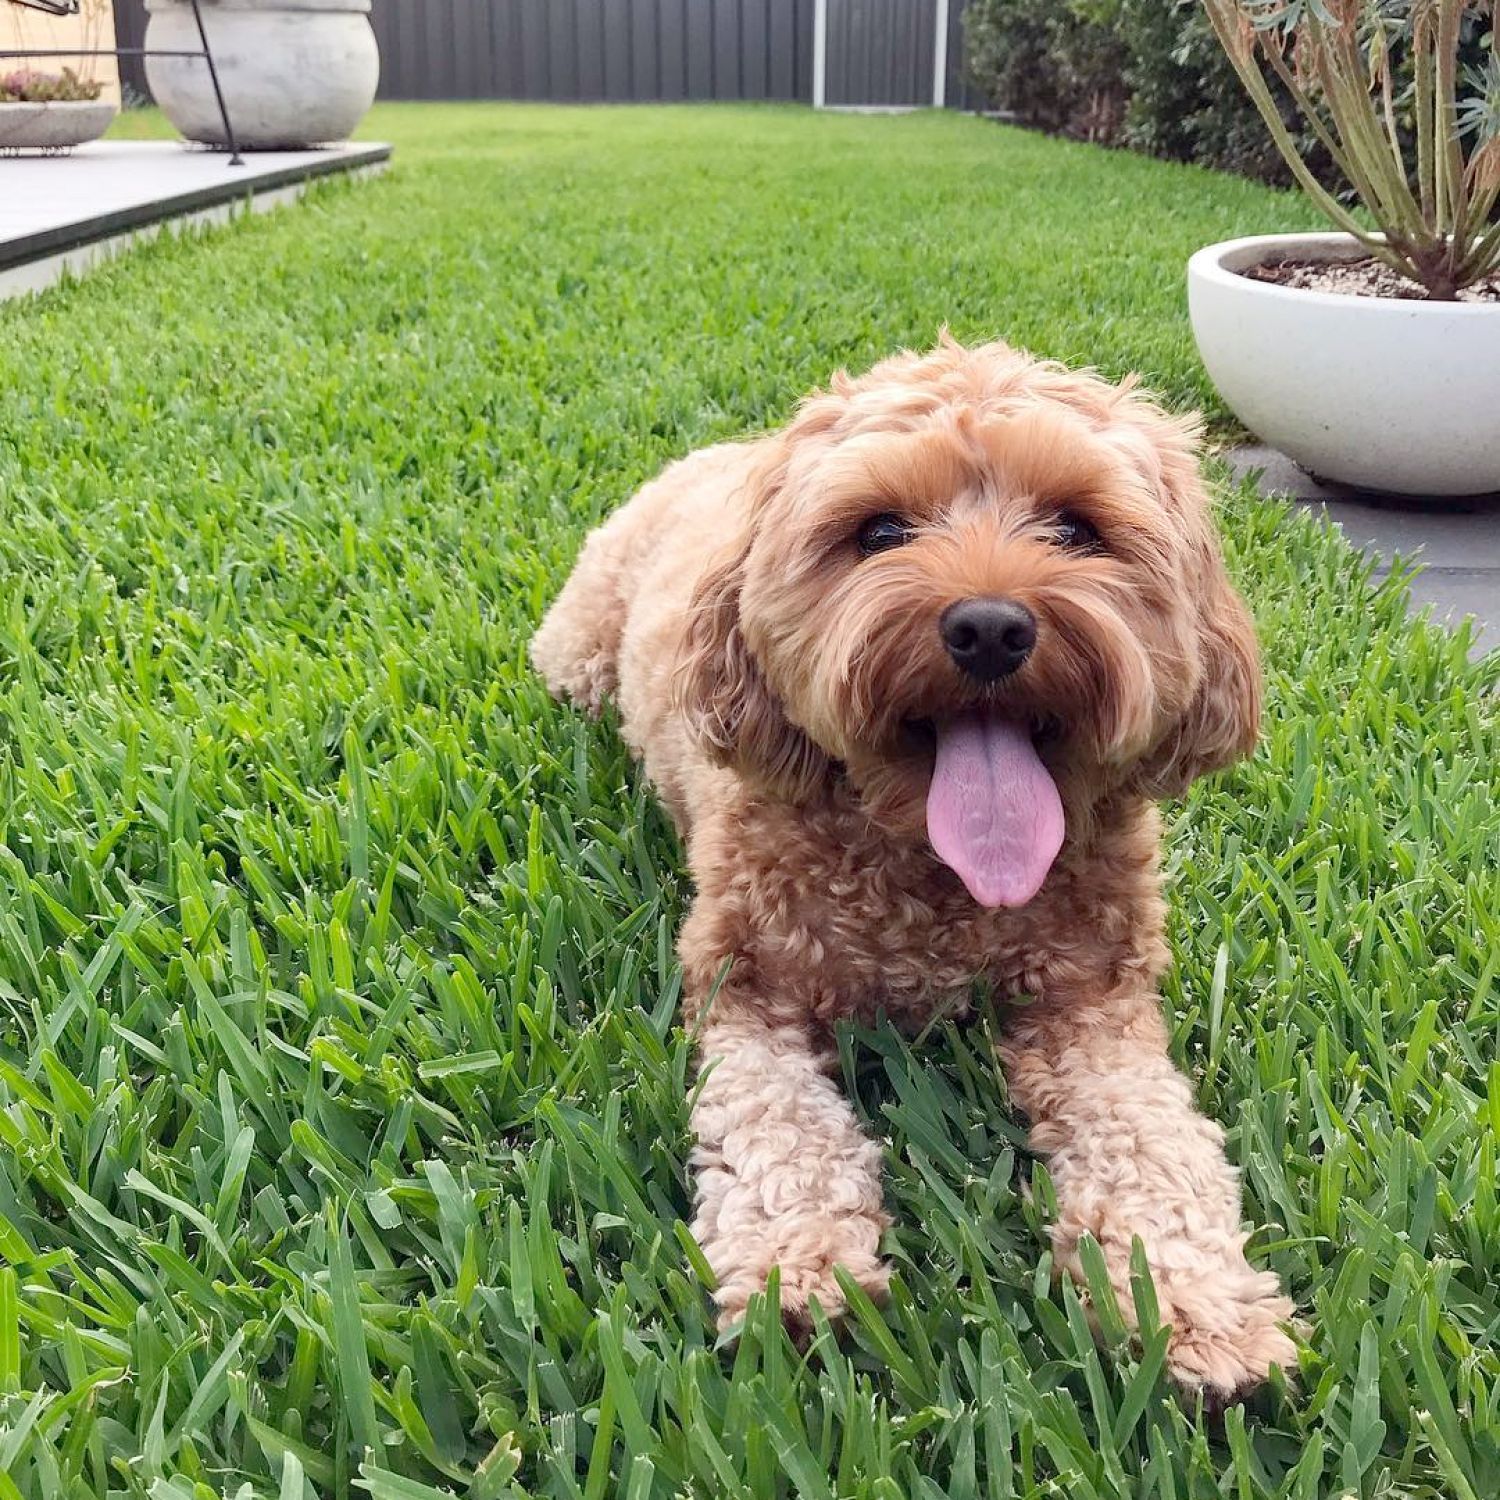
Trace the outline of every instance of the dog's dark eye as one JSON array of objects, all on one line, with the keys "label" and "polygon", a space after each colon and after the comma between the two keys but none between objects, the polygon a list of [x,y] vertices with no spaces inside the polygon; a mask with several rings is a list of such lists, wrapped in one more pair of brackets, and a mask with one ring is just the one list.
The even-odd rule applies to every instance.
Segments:
[{"label": "dog's dark eye", "polygon": [[1065,509],[1058,513],[1053,523],[1052,534],[1056,544],[1068,550],[1082,552],[1102,550],[1100,535],[1096,527],[1076,511]]},{"label": "dog's dark eye", "polygon": [[867,519],[860,527],[857,534],[857,542],[860,552],[866,557],[902,546],[911,540],[914,528],[907,520],[897,514],[885,513]]}]

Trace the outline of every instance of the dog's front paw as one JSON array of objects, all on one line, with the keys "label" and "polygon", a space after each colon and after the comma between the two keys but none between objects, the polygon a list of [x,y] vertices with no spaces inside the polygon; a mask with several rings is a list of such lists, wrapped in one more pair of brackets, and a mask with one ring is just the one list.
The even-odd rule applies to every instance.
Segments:
[{"label": "dog's front paw", "polygon": [[791,1225],[777,1221],[761,1226],[761,1232],[739,1241],[722,1240],[702,1245],[719,1282],[713,1294],[721,1330],[741,1320],[752,1296],[764,1290],[773,1267],[779,1271],[780,1305],[784,1321],[805,1329],[811,1322],[810,1305],[814,1299],[830,1319],[847,1311],[845,1296],[834,1269],[839,1266],[874,1300],[884,1299],[891,1270],[878,1254],[879,1236],[886,1223],[884,1216],[859,1215],[825,1220],[800,1220]]},{"label": "dog's front paw", "polygon": [[1281,1294],[1273,1273],[1254,1273],[1238,1279],[1238,1285],[1219,1288],[1223,1295],[1215,1300],[1213,1287],[1204,1287],[1190,1314],[1178,1308],[1166,1361],[1172,1378],[1189,1395],[1203,1394],[1206,1406],[1219,1410],[1248,1394],[1266,1380],[1273,1363],[1290,1376],[1296,1371],[1296,1345],[1286,1330],[1294,1311],[1292,1301]]}]

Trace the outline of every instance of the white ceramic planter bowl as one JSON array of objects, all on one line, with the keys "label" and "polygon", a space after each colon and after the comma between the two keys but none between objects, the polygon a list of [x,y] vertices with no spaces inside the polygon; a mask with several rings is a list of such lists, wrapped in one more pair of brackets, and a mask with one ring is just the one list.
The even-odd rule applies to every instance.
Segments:
[{"label": "white ceramic planter bowl", "polygon": [[1259,262],[1289,258],[1357,258],[1365,252],[1347,235],[1329,233],[1260,236],[1215,244],[1194,254],[1188,265],[1189,314],[1201,357],[1220,394],[1245,427],[1316,476],[1371,490],[1420,496],[1480,494],[1500,490],[1500,305],[1369,298],[1289,288],[1249,279],[1238,272]]},{"label": "white ceramic planter bowl", "polygon": [[[203,0],[202,15],[238,145],[250,149],[290,149],[346,139],[372,104],[379,76],[378,46],[368,18],[369,0]],[[147,56],[146,73],[153,98],[186,139],[218,145],[226,142],[207,67],[200,59]],[[192,10],[180,0],[146,0],[150,16],[144,45],[148,48],[197,50],[200,45]]]},{"label": "white ceramic planter bowl", "polygon": [[45,150],[62,150],[94,140],[103,134],[117,113],[116,105],[107,101],[50,101],[0,104],[0,151],[36,149]]}]

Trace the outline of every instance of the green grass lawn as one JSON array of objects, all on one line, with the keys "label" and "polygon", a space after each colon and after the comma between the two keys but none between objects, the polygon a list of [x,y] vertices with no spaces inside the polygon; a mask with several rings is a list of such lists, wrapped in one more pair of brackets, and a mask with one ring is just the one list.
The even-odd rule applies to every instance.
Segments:
[{"label": "green grass lawn", "polygon": [[525,639],[588,527],[673,454],[780,419],[810,382],[950,326],[1148,377],[1176,404],[1212,403],[1185,324],[1182,263],[1207,240],[1312,222],[1299,203],[1240,182],[947,117],[846,118],[782,109],[383,108],[365,132],[398,142],[394,172],[193,242],[161,242],[0,319],[0,1500],[117,1496],[646,1497],[1425,1497],[1492,1500],[1500,1493],[1500,1229],[1495,1160],[1500,1134],[1500,666],[1465,664],[1464,641],[1405,620],[1403,595],[1311,522],[1239,493],[1226,498],[1227,551],[1262,625],[1272,697],[1262,752],[1175,810],[1170,845],[1175,1046],[1244,1169],[1254,1257],[1282,1274],[1309,1323],[1299,1380],[1215,1421],[1192,1413],[1126,1347],[1097,1351],[1073,1292],[1049,1284],[1043,1171],[1029,1166],[991,1054],[992,1017],[937,1032],[917,1051],[888,1031],[848,1038],[844,1064],[863,1115],[885,1141],[897,1276],[891,1304],[797,1350],[763,1309],[736,1348],[717,1343],[682,1227],[689,1047],[674,1026],[673,930],[686,894],[672,837],[611,735],[551,704],[525,665]]}]

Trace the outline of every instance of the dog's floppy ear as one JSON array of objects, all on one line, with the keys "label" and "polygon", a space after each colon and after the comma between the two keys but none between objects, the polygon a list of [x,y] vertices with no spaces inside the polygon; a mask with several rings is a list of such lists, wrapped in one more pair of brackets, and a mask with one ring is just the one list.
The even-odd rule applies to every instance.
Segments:
[{"label": "dog's floppy ear", "polygon": [[1179,797],[1198,777],[1227,766],[1251,754],[1258,736],[1262,703],[1262,679],[1254,620],[1227,574],[1212,520],[1212,506],[1198,471],[1194,425],[1169,420],[1177,436],[1163,445],[1161,483],[1191,537],[1185,575],[1187,600],[1194,613],[1194,642],[1199,672],[1186,707],[1144,759],[1138,771],[1143,790],[1153,797]]},{"label": "dog's floppy ear", "polygon": [[1168,735],[1147,758],[1143,771],[1153,796],[1179,797],[1198,777],[1227,766],[1252,753],[1257,738],[1261,711],[1262,689],[1255,630],[1247,608],[1233,588],[1216,553],[1206,570],[1197,602],[1201,677],[1186,709]]},{"label": "dog's floppy ear", "polygon": [[748,514],[751,520],[702,577],[692,598],[674,685],[676,700],[710,755],[721,764],[730,765],[769,794],[794,803],[808,800],[823,782],[830,768],[829,758],[786,715],[745,638],[740,618],[745,565],[754,536],[753,522],[783,466],[774,452],[753,478]]}]

